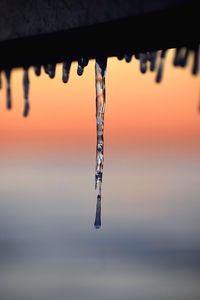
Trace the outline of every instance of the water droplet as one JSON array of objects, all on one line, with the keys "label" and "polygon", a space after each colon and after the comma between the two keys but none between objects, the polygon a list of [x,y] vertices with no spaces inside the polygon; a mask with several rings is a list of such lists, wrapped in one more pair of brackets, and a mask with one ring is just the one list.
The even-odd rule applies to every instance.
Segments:
[{"label": "water droplet", "polygon": [[72,64],[71,60],[68,61],[63,63],[62,75],[62,79],[63,83],[67,83],[69,79],[70,70],[71,66],[71,62]]},{"label": "water droplet", "polygon": [[26,117],[29,115],[30,106],[29,103],[29,77],[28,70],[26,69],[24,70],[23,79],[23,84],[24,100],[24,107],[23,116]]},{"label": "water droplet", "polygon": [[41,65],[37,65],[35,66],[34,67],[34,71],[36,76],[40,76],[41,74]]},{"label": "water droplet", "polygon": [[95,180],[95,188],[97,191],[97,210],[95,224],[95,228],[99,228],[101,224],[100,223],[101,218],[100,214],[101,210],[100,208],[101,200],[101,190],[103,170],[104,160],[104,118],[106,98],[105,87],[105,78],[107,63],[107,58],[98,58],[96,59],[95,68],[95,74],[96,96],[96,122],[97,134],[96,157]]},{"label": "water droplet", "polygon": [[6,86],[6,98],[7,98],[6,102],[6,106],[8,110],[11,110],[12,106],[11,93],[10,81],[11,75],[11,70],[7,69],[6,71],[5,69]]}]

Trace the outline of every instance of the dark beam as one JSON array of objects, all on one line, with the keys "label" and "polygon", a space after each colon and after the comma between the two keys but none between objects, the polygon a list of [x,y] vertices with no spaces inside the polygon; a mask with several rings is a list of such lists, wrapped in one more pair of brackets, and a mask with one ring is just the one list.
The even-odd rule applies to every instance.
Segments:
[{"label": "dark beam", "polygon": [[158,49],[171,48],[181,46],[188,46],[191,48],[198,44],[200,39],[198,30],[199,24],[198,1],[186,0],[144,0],[140,1],[128,0],[100,0],[96,1],[88,0],[55,1],[51,0],[39,1],[27,1],[23,0],[17,1],[6,0],[1,0],[0,7],[0,67],[1,69],[53,62],[59,62],[63,61],[68,57],[75,60],[82,56],[93,58],[100,55],[113,56],[123,53],[143,51],[153,49]]}]

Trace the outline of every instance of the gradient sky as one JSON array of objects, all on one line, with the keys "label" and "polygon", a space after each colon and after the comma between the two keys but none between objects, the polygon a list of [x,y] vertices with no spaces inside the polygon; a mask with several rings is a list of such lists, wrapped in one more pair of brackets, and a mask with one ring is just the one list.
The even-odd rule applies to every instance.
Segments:
[{"label": "gradient sky", "polygon": [[[107,99],[105,123],[105,133],[107,149],[113,148],[118,149],[123,146],[128,149],[136,147],[150,146],[162,147],[168,145],[184,145],[192,149],[200,149],[200,117],[197,111],[199,94],[199,78],[191,75],[191,62],[187,69],[183,70],[172,67],[173,49],[168,54],[164,75],[164,81],[159,85],[154,83],[155,73],[140,74],[138,61],[134,60],[129,64],[113,58],[109,59],[106,84]],[[91,60],[82,77],[78,77],[76,73],[77,63],[73,64],[69,83],[65,85],[61,80],[61,64],[57,68],[56,77],[53,81],[43,72],[41,77],[36,77],[31,68],[30,75],[30,96],[31,108],[30,115],[26,120],[22,116],[23,107],[22,70],[17,70],[12,73],[12,87],[13,109],[10,113],[5,108],[5,88],[0,93],[1,104],[0,115],[1,125],[0,129],[1,151],[12,149],[18,150],[31,148],[35,150],[48,149],[66,149],[74,151],[81,144],[82,149],[87,151],[91,146],[93,150],[96,141],[95,130],[95,98],[94,75],[94,61]]]}]

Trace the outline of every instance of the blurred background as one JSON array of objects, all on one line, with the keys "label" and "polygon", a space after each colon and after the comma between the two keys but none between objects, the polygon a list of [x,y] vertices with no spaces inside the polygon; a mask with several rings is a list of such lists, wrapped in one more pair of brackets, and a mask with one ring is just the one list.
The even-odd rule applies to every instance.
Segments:
[{"label": "blurred background", "polygon": [[93,226],[95,214],[96,196],[94,185],[96,137],[94,69],[94,61],[91,60],[82,77],[76,75],[77,63],[72,64],[69,84],[62,84],[61,65],[58,64],[56,78],[52,80],[43,72],[40,78],[34,76],[33,70],[30,71],[31,84],[30,89],[31,112],[27,120],[22,117],[23,106],[22,71],[18,69],[12,73],[12,87],[13,109],[8,113],[5,108],[5,89],[0,91],[0,260],[0,296],[2,300],[64,300],[117,299],[166,300],[197,300],[200,296],[200,239],[199,235],[200,221],[200,162],[199,158],[200,146],[200,119],[198,108],[200,85],[199,78],[191,75],[192,61],[186,70],[172,68],[173,49],[166,60],[163,83],[159,85],[154,83],[155,73],[140,74],[137,60],[128,64],[113,58],[109,58],[106,83],[106,91],[107,99],[105,121],[105,159],[102,198],[102,228],[96,231]]}]

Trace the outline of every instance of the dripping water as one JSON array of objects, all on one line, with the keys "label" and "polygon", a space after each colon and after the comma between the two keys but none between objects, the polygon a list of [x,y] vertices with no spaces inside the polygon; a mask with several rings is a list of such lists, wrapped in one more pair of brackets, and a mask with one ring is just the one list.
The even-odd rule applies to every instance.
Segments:
[{"label": "dripping water", "polygon": [[30,108],[29,99],[29,78],[28,69],[26,69],[24,70],[23,79],[23,83],[24,99],[24,107],[23,116],[26,117],[28,116]]},{"label": "dripping water", "polygon": [[12,106],[11,96],[11,92],[10,81],[11,73],[10,69],[6,69],[8,70],[5,70],[6,86],[6,106],[8,110],[11,110]]},{"label": "dripping water", "polygon": [[71,62],[72,64],[71,60],[68,61],[63,63],[62,74],[62,79],[63,83],[67,83],[69,79],[70,70],[71,66]]},{"label": "dripping water", "polygon": [[96,120],[97,136],[96,153],[96,157],[95,180],[95,188],[97,192],[96,216],[94,225],[97,229],[101,227],[101,190],[103,170],[104,160],[104,122],[105,104],[106,100],[105,87],[105,77],[107,62],[107,58],[98,58],[96,59],[95,68],[95,74],[96,96]]}]

